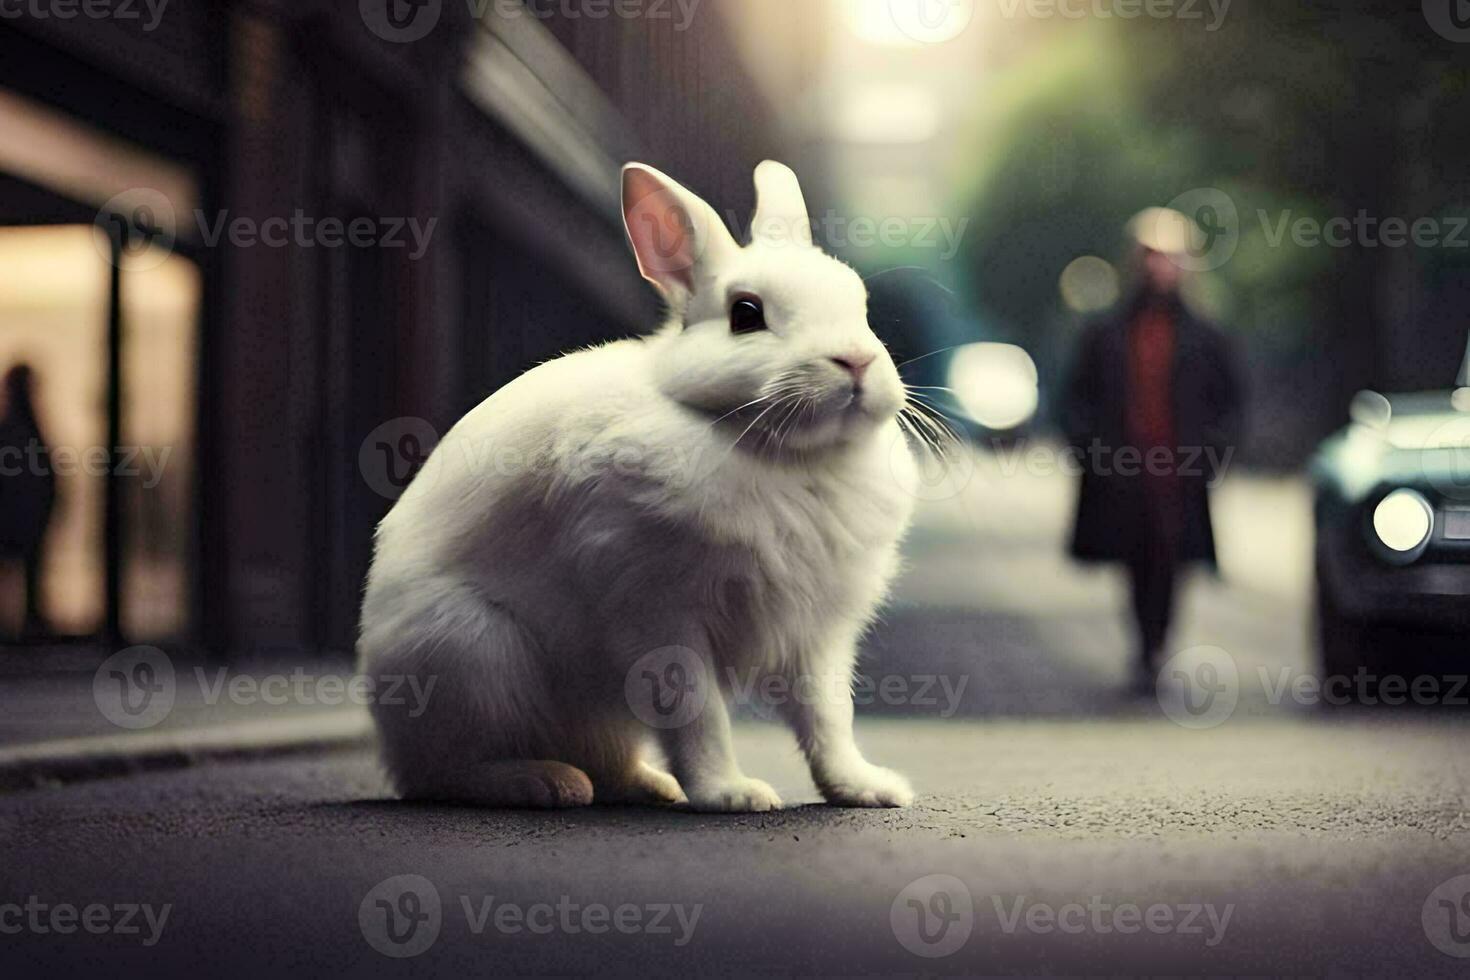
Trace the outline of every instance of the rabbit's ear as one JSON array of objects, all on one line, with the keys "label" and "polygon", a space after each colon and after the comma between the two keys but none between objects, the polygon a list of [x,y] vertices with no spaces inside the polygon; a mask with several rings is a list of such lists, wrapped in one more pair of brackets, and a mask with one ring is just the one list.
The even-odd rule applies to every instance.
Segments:
[{"label": "rabbit's ear", "polygon": [[648,166],[632,162],[622,170],[622,206],[626,231],[636,256],[640,273],[672,302],[680,292],[687,295],[694,291],[696,270],[702,264],[721,259],[739,248],[719,217],[707,203],[667,176]]},{"label": "rabbit's ear", "polygon": [[788,166],[769,159],[760,164],[754,172],[758,203],[752,226],[752,236],[754,240],[780,245],[813,246],[812,227],[803,193],[797,176]]}]

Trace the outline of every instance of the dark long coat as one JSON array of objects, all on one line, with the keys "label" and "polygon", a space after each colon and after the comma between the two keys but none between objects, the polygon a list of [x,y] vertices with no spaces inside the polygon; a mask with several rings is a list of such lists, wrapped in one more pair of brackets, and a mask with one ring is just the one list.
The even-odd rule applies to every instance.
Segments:
[{"label": "dark long coat", "polygon": [[[1155,498],[1149,494],[1150,468],[1135,464],[1128,432],[1129,378],[1129,327],[1137,305],[1127,304],[1112,315],[1086,326],[1062,404],[1063,427],[1083,471],[1071,550],[1074,557],[1085,562],[1128,562],[1150,557],[1145,542]],[[1179,510],[1172,556],[1179,562],[1217,562],[1207,489],[1233,458],[1241,427],[1242,392],[1232,343],[1215,327],[1190,313],[1182,304],[1174,304],[1175,342],[1172,394],[1175,449],[1170,477]]]},{"label": "dark long coat", "polygon": [[56,481],[42,434],[30,405],[12,406],[0,422],[0,558],[30,557],[40,549],[56,498]]}]

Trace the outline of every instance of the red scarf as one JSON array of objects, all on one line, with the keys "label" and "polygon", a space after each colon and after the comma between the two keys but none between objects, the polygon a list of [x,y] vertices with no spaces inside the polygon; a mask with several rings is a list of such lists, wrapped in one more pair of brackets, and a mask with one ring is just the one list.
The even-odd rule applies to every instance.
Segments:
[{"label": "red scarf", "polygon": [[[1143,457],[1141,486],[1145,494],[1143,543],[1150,561],[1171,562],[1182,528],[1182,502],[1176,468],[1178,464],[1173,399],[1175,357],[1177,342],[1176,324],[1170,312],[1146,306],[1130,325],[1127,412],[1128,438]],[[1158,459],[1150,460],[1150,450],[1165,449],[1169,452],[1161,467]]]},{"label": "red scarf", "polygon": [[1127,422],[1130,441],[1144,454],[1157,447],[1174,449],[1173,370],[1176,341],[1174,323],[1170,312],[1146,306],[1130,325],[1129,344],[1128,413]]}]

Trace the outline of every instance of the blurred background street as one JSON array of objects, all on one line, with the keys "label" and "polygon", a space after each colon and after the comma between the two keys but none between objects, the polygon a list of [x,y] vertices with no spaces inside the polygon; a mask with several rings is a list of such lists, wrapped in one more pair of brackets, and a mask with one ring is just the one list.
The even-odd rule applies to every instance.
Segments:
[{"label": "blurred background street", "polygon": [[[1470,657],[1470,29],[1456,0],[1149,0],[206,0],[119,3],[29,0],[0,8],[0,974],[177,976],[624,973],[1462,975],[1470,952]],[[857,687],[859,741],[874,760],[910,775],[921,798],[911,810],[871,812],[822,807],[789,736],[736,689],[741,760],[790,804],[783,812],[725,817],[629,808],[534,814],[400,804],[376,766],[366,710],[348,692],[372,532],[455,421],[505,384],[563,351],[651,331],[662,311],[634,264],[622,221],[619,167],[644,160],[710,201],[738,238],[750,231],[754,166],[771,157],[801,174],[817,243],[859,270],[870,288],[870,321],[916,394],[955,431],[954,450],[929,459],[893,599],[865,642]],[[1071,560],[1080,471],[1071,453],[1082,341],[1103,321],[1133,329],[1149,259],[1161,259],[1177,308],[1217,326],[1242,382],[1228,435],[1177,450],[1222,452],[1211,497],[1219,569],[1190,568],[1159,660],[1142,671],[1125,570]],[[532,909],[563,904],[634,916],[610,932],[560,917],[547,933],[513,926]],[[1117,382],[1135,360],[1093,373]]]},{"label": "blurred background street", "polygon": [[[1079,566],[1065,556],[1077,494],[1074,479],[1054,467],[1056,447],[1046,447],[1027,464],[1028,448],[975,454],[974,465],[953,464],[922,507],[894,604],[871,644],[883,672],[958,670],[965,663],[984,664],[966,689],[960,712],[978,716],[1037,716],[1067,718],[1130,711],[1138,701],[1127,687],[1134,657],[1125,578],[1120,571]],[[1224,484],[1217,496],[1219,534],[1223,542],[1220,575],[1200,571],[1184,586],[1173,651],[1219,646],[1240,662],[1240,711],[1247,714],[1273,707],[1259,681],[1263,667],[1274,681],[1287,668],[1293,678],[1317,672],[1310,627],[1312,530],[1310,492],[1300,479],[1244,474]]]},{"label": "blurred background street", "polygon": [[751,220],[755,163],[778,157],[802,174],[817,241],[869,279],[872,325],[925,397],[968,438],[1053,439],[1083,325],[1129,298],[1137,221],[1173,215],[1193,223],[1182,288],[1190,308],[1221,325],[1238,351],[1246,396],[1228,470],[1298,476],[1361,391],[1450,393],[1466,357],[1470,236],[1463,165],[1467,49],[1438,12],[1350,2],[1123,5],[962,0],[748,0],[727,4],[629,0],[615,17],[602,4],[375,0],[344,4],[213,0],[143,16],[55,16],[47,2],[0,25],[0,369],[11,373],[4,463],[12,496],[0,567],[0,634],[22,642],[140,643],[245,654],[351,650],[372,531],[436,440],[469,408],[530,367],[567,349],[648,331],[660,315],[628,252],[619,206],[618,166],[644,159],[704,196],[739,236]]}]

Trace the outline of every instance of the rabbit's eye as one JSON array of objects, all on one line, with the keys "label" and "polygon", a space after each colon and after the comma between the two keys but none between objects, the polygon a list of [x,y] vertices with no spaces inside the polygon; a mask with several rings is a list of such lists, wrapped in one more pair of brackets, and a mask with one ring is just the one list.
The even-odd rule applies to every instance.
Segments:
[{"label": "rabbit's eye", "polygon": [[730,319],[732,333],[737,334],[753,333],[767,328],[762,304],[759,298],[746,296],[738,299],[732,304]]}]

